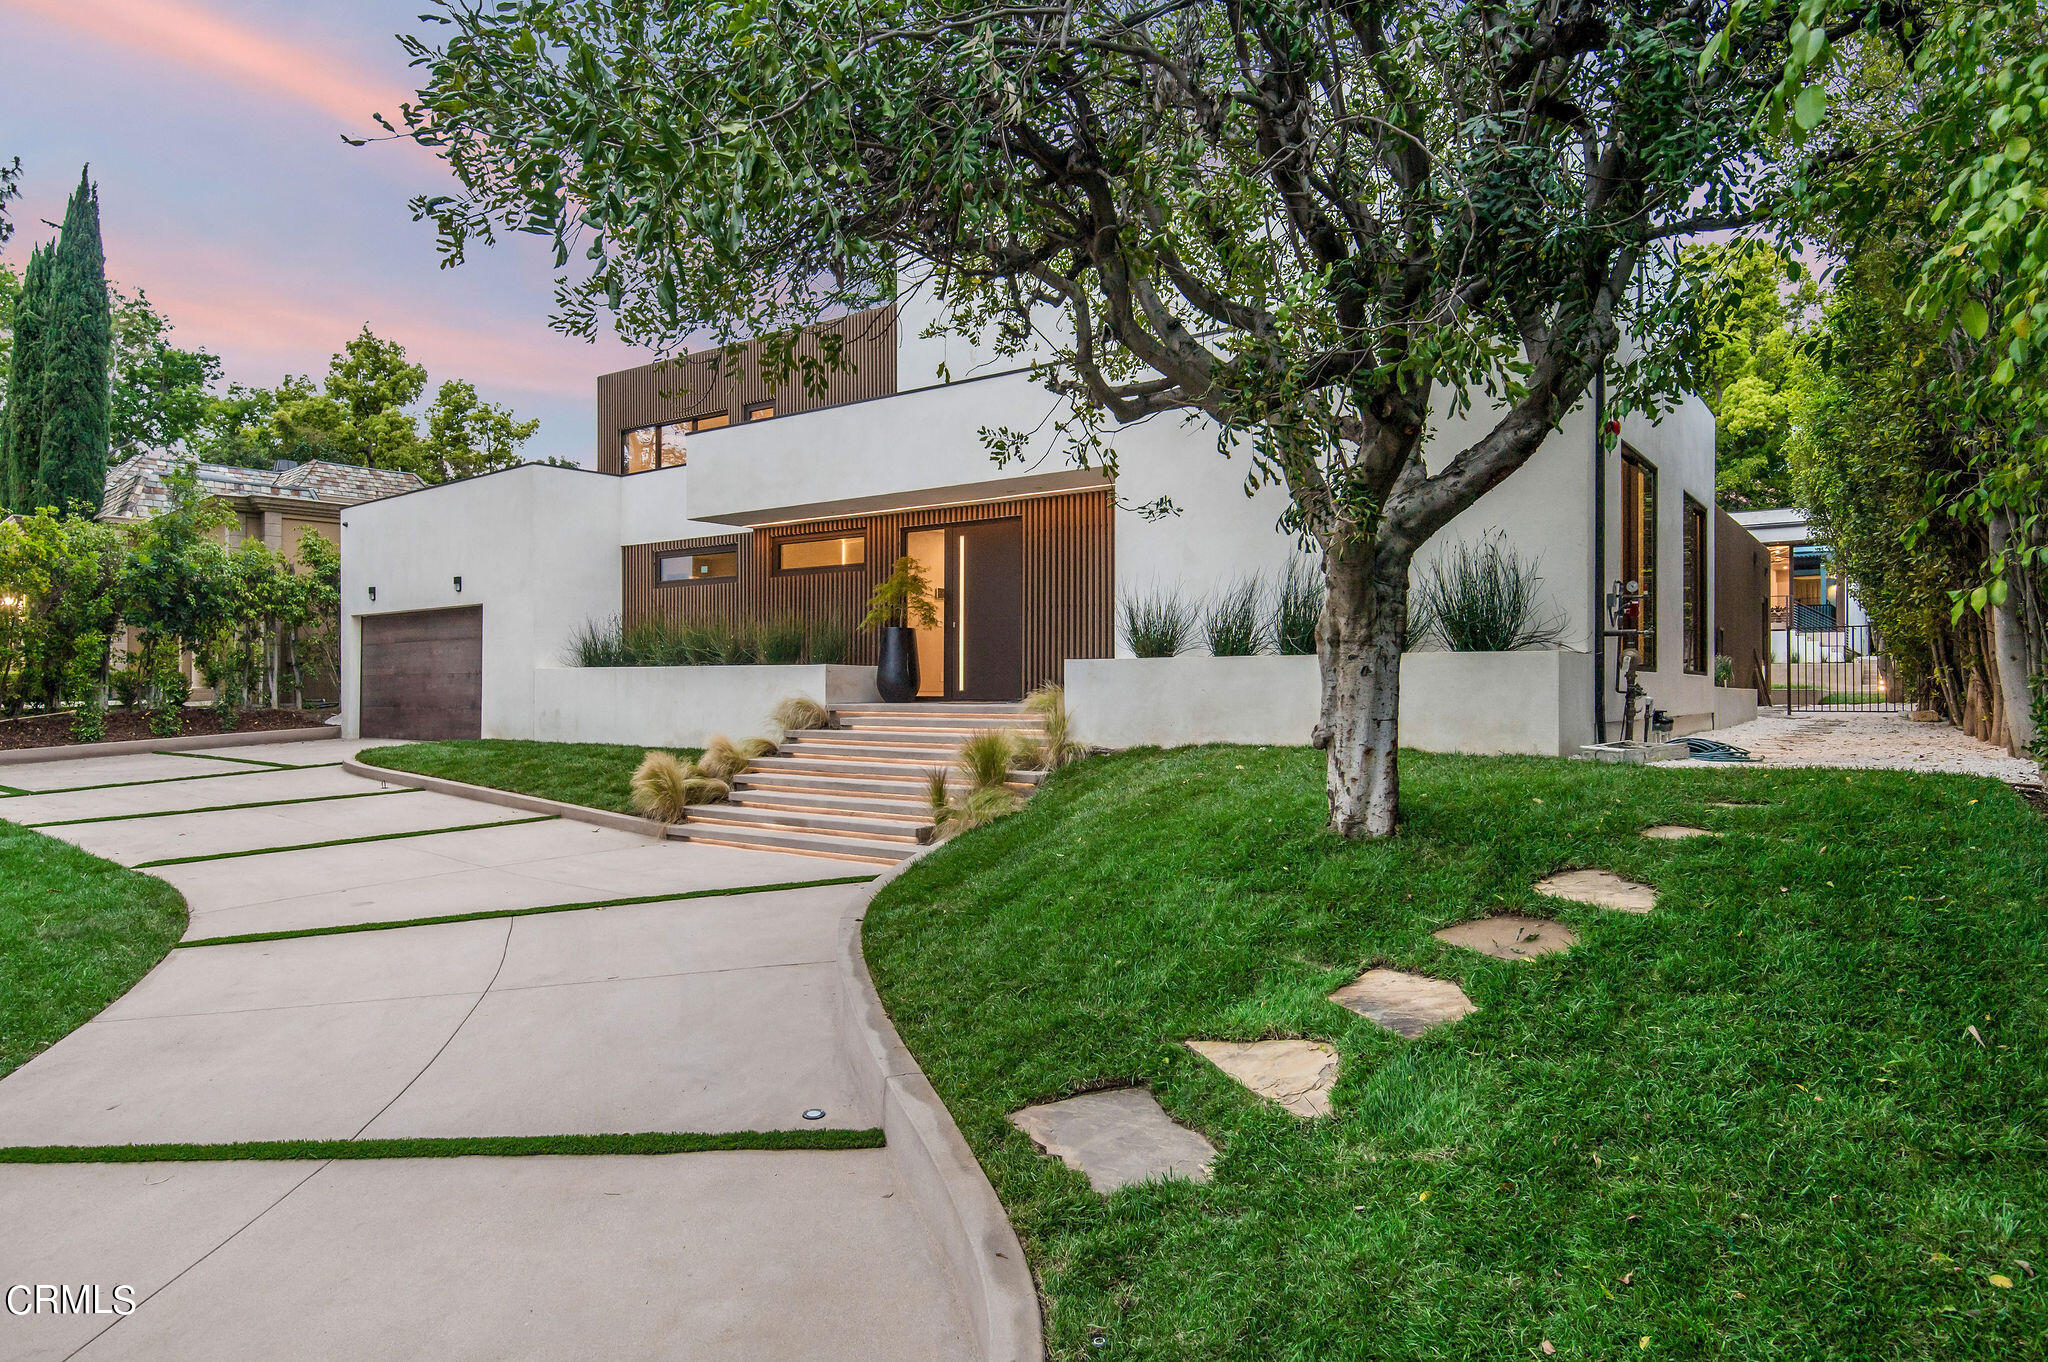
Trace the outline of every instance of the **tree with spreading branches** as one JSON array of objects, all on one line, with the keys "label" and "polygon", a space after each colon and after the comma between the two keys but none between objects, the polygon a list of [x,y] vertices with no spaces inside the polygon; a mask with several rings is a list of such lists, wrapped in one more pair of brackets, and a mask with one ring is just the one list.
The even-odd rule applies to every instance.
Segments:
[{"label": "tree with spreading branches", "polygon": [[[947,329],[1003,337],[1058,397],[1072,456],[1116,472],[1112,425],[1195,414],[1290,499],[1285,525],[1319,552],[1328,587],[1319,633],[1330,824],[1345,836],[1392,834],[1398,821],[1398,679],[1411,561],[1432,535],[1524,464],[1603,372],[1620,405],[1657,412],[1683,382],[1670,338],[1688,283],[1673,254],[1689,235],[1761,221],[1781,181],[1754,111],[1777,83],[1795,16],[1729,28],[1731,0],[1398,0],[528,0],[504,6],[445,0],[427,37],[404,38],[425,83],[387,128],[440,151],[462,191],[418,200],[452,262],[502,230],[542,234],[555,243],[561,328],[588,335],[606,314],[627,339],[669,350],[694,333],[733,342],[895,296],[901,267],[931,281]],[[1445,413],[1488,411],[1465,448],[1427,447]]]}]

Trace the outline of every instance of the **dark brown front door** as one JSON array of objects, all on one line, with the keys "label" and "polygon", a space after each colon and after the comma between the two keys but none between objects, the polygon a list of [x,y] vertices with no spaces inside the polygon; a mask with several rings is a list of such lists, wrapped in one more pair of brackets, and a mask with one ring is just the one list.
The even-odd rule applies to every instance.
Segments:
[{"label": "dark brown front door", "polygon": [[1021,521],[1006,518],[947,527],[944,532],[946,559],[944,611],[946,698],[966,700],[1016,700],[1022,697],[1022,560]]},{"label": "dark brown front door", "polygon": [[482,609],[473,608],[372,615],[363,618],[360,690],[360,733],[365,738],[449,739],[481,737]]}]

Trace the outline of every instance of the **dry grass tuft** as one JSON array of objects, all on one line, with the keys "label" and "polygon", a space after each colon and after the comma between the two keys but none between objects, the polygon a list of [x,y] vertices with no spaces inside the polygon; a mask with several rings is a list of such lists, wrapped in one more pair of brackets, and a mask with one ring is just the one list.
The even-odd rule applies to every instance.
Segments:
[{"label": "dry grass tuft", "polygon": [[831,713],[822,705],[807,696],[789,696],[776,704],[769,714],[773,722],[787,732],[831,727]]},{"label": "dry grass tuft", "polygon": [[631,805],[634,811],[642,816],[670,824],[683,821],[688,805],[694,801],[686,793],[688,783],[696,777],[695,770],[668,752],[648,751],[633,775],[630,784]]}]

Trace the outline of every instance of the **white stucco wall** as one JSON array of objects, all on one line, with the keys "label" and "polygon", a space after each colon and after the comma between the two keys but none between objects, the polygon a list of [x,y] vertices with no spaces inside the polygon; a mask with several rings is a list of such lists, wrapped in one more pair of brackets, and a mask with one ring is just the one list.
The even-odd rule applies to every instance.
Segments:
[{"label": "white stucco wall", "polygon": [[734,739],[766,734],[770,727],[769,712],[780,700],[801,694],[829,707],[878,701],[874,668],[837,665],[621,668],[539,667],[533,672],[533,737],[544,741],[605,743],[698,748],[719,733]]},{"label": "white stucco wall", "polygon": [[[1105,747],[1178,746],[1209,742],[1267,745],[1306,745],[1318,718],[1320,703],[1319,659],[1299,656],[1218,657],[1187,655],[1160,659],[1079,660],[1068,663],[1066,685],[1068,712],[1079,739]],[[1401,744],[1421,750],[1475,754],[1570,755],[1591,739],[1591,657],[1580,651],[1536,650],[1513,653],[1415,652],[1402,658]]]},{"label": "white stucco wall", "polygon": [[485,737],[531,737],[534,711],[533,674],[537,664],[556,660],[577,625],[617,613],[620,607],[619,498],[630,479],[540,465],[527,466],[357,506],[344,513],[342,534],[342,707],[344,735],[358,736],[362,619],[367,615],[464,606],[483,607],[483,730]]}]

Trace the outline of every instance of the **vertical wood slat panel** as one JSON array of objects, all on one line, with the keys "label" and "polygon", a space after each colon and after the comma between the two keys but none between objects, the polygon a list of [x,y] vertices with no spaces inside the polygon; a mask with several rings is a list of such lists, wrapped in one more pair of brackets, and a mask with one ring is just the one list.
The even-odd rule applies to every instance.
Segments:
[{"label": "vertical wood slat panel", "polygon": [[824,336],[835,335],[841,339],[840,364],[826,371],[821,391],[811,391],[800,370],[775,389],[759,374],[760,343],[749,343],[736,363],[725,361],[720,350],[697,352],[606,375],[597,379],[597,470],[622,473],[620,433],[628,429],[691,418],[712,412],[725,411],[734,424],[744,421],[746,407],[772,400],[779,416],[894,395],[897,390],[897,320],[894,305],[884,305],[802,329],[797,354],[822,360]]},{"label": "vertical wood slat panel", "polygon": [[[907,531],[1008,518],[1021,521],[1023,557],[1023,663],[1025,688],[1062,680],[1065,659],[1107,657],[1114,653],[1113,494],[1107,490],[804,523],[756,531],[624,546],[622,618],[628,625],[656,616],[683,623],[796,615],[809,622],[835,622],[852,634],[848,662],[874,665],[878,641],[873,633],[853,633],[874,587],[890,573]],[[865,563],[856,569],[777,574],[770,570],[776,543],[851,531],[863,534]],[[655,560],[660,553],[737,544],[738,570],[735,582],[655,586]]]}]

